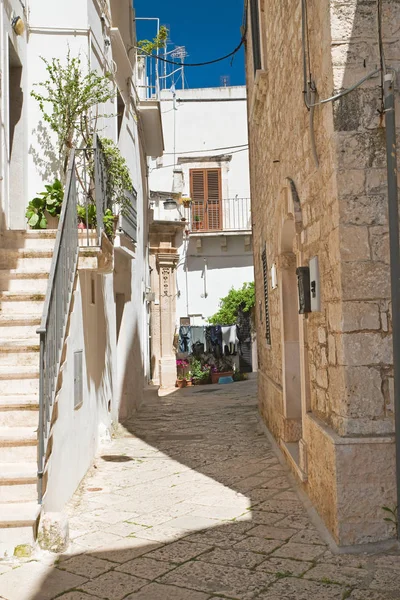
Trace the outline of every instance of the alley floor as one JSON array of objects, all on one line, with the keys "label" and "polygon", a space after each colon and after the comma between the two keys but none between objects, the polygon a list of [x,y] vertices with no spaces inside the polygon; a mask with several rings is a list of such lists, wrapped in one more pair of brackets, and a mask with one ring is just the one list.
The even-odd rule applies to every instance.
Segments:
[{"label": "alley floor", "polygon": [[229,385],[192,387],[159,398],[154,394],[139,413],[101,453],[68,507],[71,542],[67,552],[58,556],[43,552],[24,562],[0,561],[0,598],[7,600],[91,600],[95,598],[113,600],[216,600],[220,598],[242,600],[387,600],[400,599],[400,554],[336,555],[331,552],[312,523],[285,467],[280,462],[258,421],[255,380]]}]

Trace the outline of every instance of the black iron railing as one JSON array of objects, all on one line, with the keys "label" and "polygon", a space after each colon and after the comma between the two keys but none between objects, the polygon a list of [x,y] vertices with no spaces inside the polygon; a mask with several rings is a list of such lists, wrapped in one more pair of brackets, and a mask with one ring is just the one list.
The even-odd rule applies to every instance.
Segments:
[{"label": "black iron railing", "polygon": [[75,157],[73,152],[71,156],[68,170],[63,202],[56,239],[41,323],[37,332],[40,336],[40,378],[39,383],[38,474],[38,488],[39,502],[41,502],[43,490],[42,485],[52,414],[57,388],[57,381],[67,318],[72,295],[79,251],[78,241],[77,202],[78,193],[75,169]]},{"label": "black iron railing", "polygon": [[[89,213],[90,204],[96,203],[95,221],[96,225],[96,245],[100,246],[104,228],[104,215],[107,205],[107,183],[104,157],[98,137],[95,135],[93,149],[83,149],[77,165],[75,150],[72,152],[69,163],[62,207],[53,254],[41,323],[37,332],[40,337],[39,413],[38,442],[38,496],[41,503],[43,494],[43,480],[53,409],[57,392],[57,380],[60,372],[62,350],[78,262],[79,246],[92,244],[94,235],[90,232]],[[86,236],[80,237],[78,231],[78,205],[83,206],[86,217]],[[89,153],[93,153],[92,161]]]}]

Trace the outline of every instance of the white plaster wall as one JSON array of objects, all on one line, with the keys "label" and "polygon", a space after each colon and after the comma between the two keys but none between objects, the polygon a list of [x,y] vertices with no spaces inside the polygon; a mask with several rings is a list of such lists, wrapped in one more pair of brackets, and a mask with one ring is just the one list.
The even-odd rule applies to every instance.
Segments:
[{"label": "white plaster wall", "polygon": [[25,100],[27,87],[27,32],[20,36],[16,35],[11,26],[12,15],[20,15],[26,23],[21,4],[18,0],[10,0],[6,2],[0,1],[0,212],[0,228],[11,226],[16,229],[24,227],[24,213],[23,206],[25,201],[27,164],[26,159],[28,139],[28,133],[26,128],[27,110],[26,104],[23,106],[20,118],[15,128],[14,149],[18,146],[18,154],[17,159],[14,163],[14,173],[10,173],[10,149],[9,136],[10,132],[9,113],[9,71],[8,67],[9,57],[9,39],[22,66],[22,78],[20,86]]},{"label": "white plaster wall", "polygon": [[[218,310],[219,300],[228,293],[232,287],[239,288],[246,282],[250,282],[254,280],[252,251],[244,249],[244,236],[228,236],[227,241],[227,251],[221,250],[221,237],[202,237],[202,251],[196,251],[196,238],[191,237],[189,243],[185,242],[180,248],[181,260],[177,270],[177,325],[179,325],[179,317],[188,315],[201,315],[192,318],[192,325],[206,325],[206,319]],[[206,289],[207,297],[205,297],[204,272],[205,263],[207,265],[206,274]],[[186,280],[186,255],[188,271]]]},{"label": "white plaster wall", "polygon": [[[174,135],[175,145],[176,164],[185,157],[212,156],[223,154],[232,154],[232,159],[227,165],[228,172],[223,191],[225,197],[250,197],[248,151],[233,147],[248,143],[247,130],[246,95],[245,85],[236,87],[177,90],[176,94],[175,111],[172,92],[165,89],[161,94],[161,104],[165,146],[163,158],[151,162],[150,171],[150,188],[155,191],[172,191],[174,160]],[[180,164],[184,173],[184,184],[183,193],[190,194],[189,168],[196,168],[188,162]],[[203,168],[208,168],[207,164],[202,163]],[[222,150],[211,150],[216,148],[226,148]]]},{"label": "white plaster wall", "polygon": [[[148,247],[146,161],[139,135],[137,118],[130,102],[124,112],[119,139],[117,140],[117,117],[99,120],[100,135],[117,141],[129,167],[137,194],[138,228],[134,258],[120,250],[115,252],[115,271],[109,275],[94,275],[90,272],[80,272],[70,324],[66,358],[63,369],[63,382],[58,401],[58,417],[53,429],[54,445],[49,463],[47,492],[45,498],[45,509],[49,511],[61,510],[71,496],[90,465],[99,446],[100,437],[110,430],[119,418],[133,414],[142,402],[143,390],[149,371],[147,309],[144,294],[148,281],[147,253]],[[46,7],[52,5],[51,0],[31,0],[32,17],[36,26],[61,27],[60,31],[43,32],[37,31],[30,36],[28,91],[33,84],[45,77],[45,67],[39,56],[64,58],[69,47],[72,56],[80,52],[85,66],[86,57],[90,57],[90,67],[102,71],[107,67],[102,30],[96,0],[72,2],[63,5],[60,18],[46,19]],[[30,144],[28,186],[30,196],[43,189],[43,185],[54,178],[50,168],[47,174],[43,172],[33,152],[47,160],[40,143],[34,133],[42,119],[36,101],[28,97],[29,114],[28,125]],[[74,411],[73,405],[74,366],[73,353],[79,350],[84,351],[84,396],[82,406]],[[121,325],[117,344],[117,294],[125,295]],[[66,27],[91,29],[90,36],[84,32],[78,36],[64,31]],[[102,113],[116,115],[116,100],[101,108]],[[94,276],[96,280],[96,304],[92,306],[90,278]],[[64,11],[68,13],[68,18],[63,18]]]},{"label": "white plaster wall", "polygon": [[[247,147],[237,148],[232,147],[247,143],[246,91],[244,86],[232,87],[177,90],[175,110],[171,91],[163,91],[161,97],[165,152],[161,159],[151,161],[149,179],[151,191],[173,192],[174,158],[174,138],[175,142],[175,164],[182,169],[183,179],[182,193],[190,195],[189,171],[193,168],[221,168],[223,198],[250,198],[248,154]],[[217,311],[220,299],[228,293],[231,287],[240,288],[243,283],[254,281],[252,250],[244,245],[245,237],[244,233],[226,236],[227,244],[224,251],[221,247],[221,237],[207,235],[202,237],[202,249],[197,251],[196,244],[197,237],[190,237],[190,244],[178,242],[180,259],[177,271],[177,326],[181,317],[198,314],[202,317],[192,317],[191,324],[205,324],[205,319]],[[180,220],[179,210],[165,211],[162,201],[154,201],[154,219],[159,220]],[[204,297],[204,259],[207,259],[207,297]],[[191,162],[182,162],[190,156]],[[181,206],[181,213],[188,217]],[[188,257],[186,274],[186,252]],[[202,157],[209,157],[204,163]],[[230,160],[226,160],[226,155],[230,156]],[[224,155],[223,159],[215,156]]]},{"label": "white plaster wall", "polygon": [[29,23],[31,27],[63,28],[87,28],[88,23],[87,0],[68,0],[68,2],[60,2],[52,0],[28,0],[27,5],[28,5]]},{"label": "white plaster wall", "polygon": [[[116,367],[116,361],[111,351],[115,337],[115,315],[112,302],[112,276],[101,277],[95,276],[95,304],[91,304],[91,272],[86,271],[79,274],[70,319],[69,334],[66,340],[66,357],[62,372],[62,385],[57,402],[57,418],[53,430],[53,448],[49,463],[47,491],[44,500],[45,511],[60,511],[69,499],[89,467],[98,446],[99,435],[111,428],[111,421],[115,414],[115,406],[112,401]],[[74,410],[74,352],[83,350],[83,404]]]}]

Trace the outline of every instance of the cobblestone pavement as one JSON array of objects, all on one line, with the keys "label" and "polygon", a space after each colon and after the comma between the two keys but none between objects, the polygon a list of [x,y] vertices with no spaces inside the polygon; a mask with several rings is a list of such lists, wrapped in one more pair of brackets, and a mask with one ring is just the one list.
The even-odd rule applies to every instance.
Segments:
[{"label": "cobblestone pavement", "polygon": [[68,551],[55,559],[45,552],[24,563],[0,562],[0,597],[9,600],[91,600],[95,598],[114,600],[214,600],[221,598],[241,600],[387,600],[400,599],[400,555],[333,555],[310,521],[302,503],[258,423],[256,401],[256,382],[252,380],[231,385],[188,388],[160,398],[154,397],[99,457],[69,506],[71,544]]}]

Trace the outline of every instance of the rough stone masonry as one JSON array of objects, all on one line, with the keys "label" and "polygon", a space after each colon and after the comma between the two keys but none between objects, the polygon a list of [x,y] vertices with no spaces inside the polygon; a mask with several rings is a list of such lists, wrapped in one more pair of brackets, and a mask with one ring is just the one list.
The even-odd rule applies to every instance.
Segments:
[{"label": "rough stone masonry", "polygon": [[[254,255],[257,296],[257,324],[260,373],[259,399],[261,412],[321,516],[339,544],[347,545],[382,540],[395,535],[392,527],[383,520],[382,505],[395,506],[395,480],[391,319],[386,183],[385,133],[379,73],[338,101],[307,110],[303,100],[302,3],[285,0],[259,0],[259,22],[262,68],[255,71],[250,13],[247,37],[247,75],[252,199]],[[307,3],[306,61],[317,90],[315,101],[327,98],[352,85],[381,65],[378,40],[377,4],[376,0],[323,0]],[[319,311],[298,316],[295,268],[309,265],[313,256],[318,258],[321,300]],[[400,1],[382,0],[382,28],[386,62],[397,69],[400,59]],[[268,302],[265,308],[262,250],[266,249]],[[266,309],[270,311],[271,345],[265,341]],[[276,265],[279,285],[272,290],[269,268]],[[312,128],[315,132],[316,166],[312,146]]]}]

